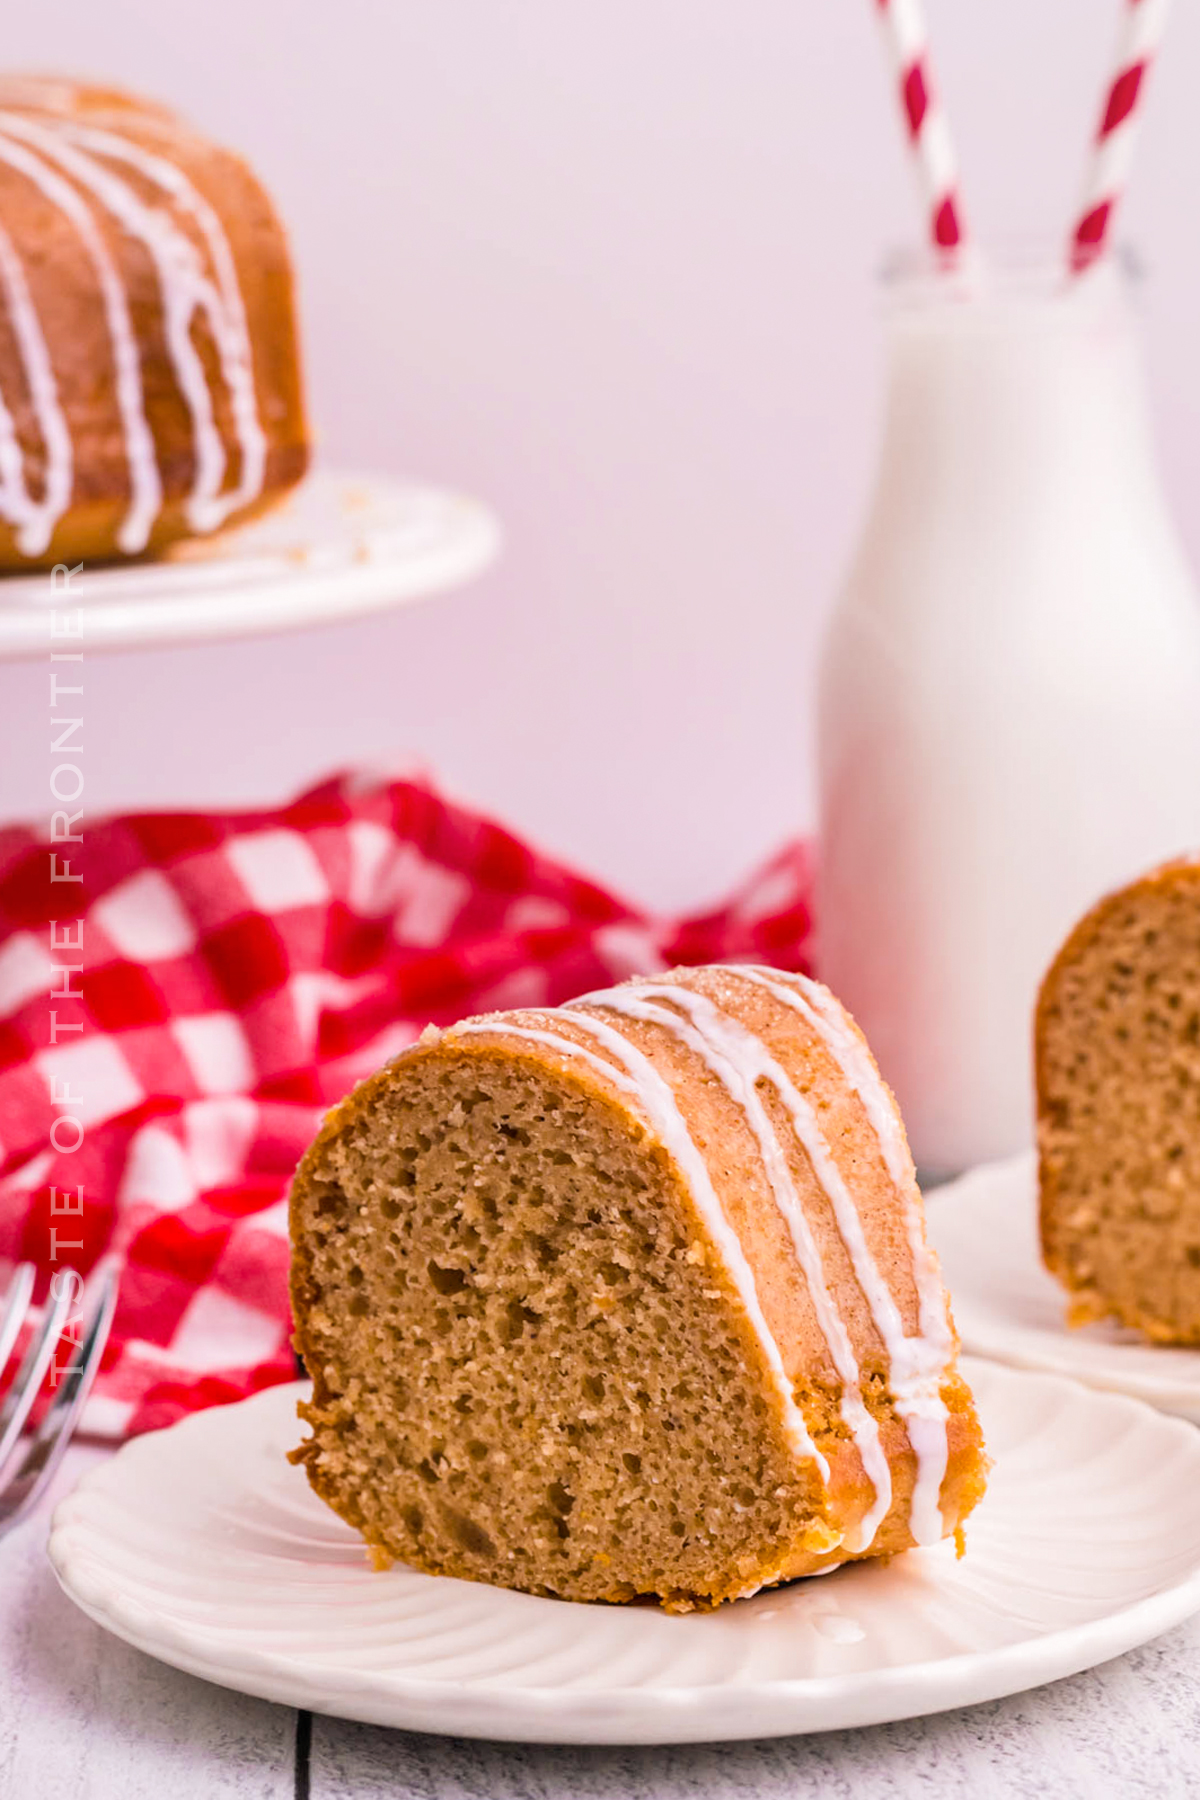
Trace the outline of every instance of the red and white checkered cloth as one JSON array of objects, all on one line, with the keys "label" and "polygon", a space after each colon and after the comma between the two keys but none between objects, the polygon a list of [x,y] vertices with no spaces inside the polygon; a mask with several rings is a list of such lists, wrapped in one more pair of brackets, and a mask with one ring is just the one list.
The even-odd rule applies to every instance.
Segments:
[{"label": "red and white checkered cloth", "polygon": [[22,1257],[49,1273],[70,1264],[85,1272],[106,1252],[123,1264],[119,1310],[84,1428],[107,1437],[135,1433],[290,1377],[286,1220],[287,1183],[324,1110],[359,1078],[435,1024],[494,1007],[559,1003],[594,986],[673,963],[750,958],[803,968],[810,929],[810,861],[803,843],[791,844],[719,911],[673,923],[641,913],[416,779],[369,783],[342,776],[271,812],[133,815],[86,826],[82,843],[52,846],[29,829],[0,830],[0,1281]]}]

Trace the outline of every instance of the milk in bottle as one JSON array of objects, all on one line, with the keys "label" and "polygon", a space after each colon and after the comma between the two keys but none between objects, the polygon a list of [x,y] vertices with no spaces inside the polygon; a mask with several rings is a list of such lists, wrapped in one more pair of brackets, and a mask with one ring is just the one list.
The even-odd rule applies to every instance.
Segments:
[{"label": "milk in bottle", "polygon": [[886,408],[882,450],[868,518],[825,645],[819,701],[820,857],[817,919],[819,972],[858,1017],[902,1106],[919,1164],[944,1172],[1019,1150],[1032,1136],[1031,1020],[1040,975],[1072,923],[1103,891],[1172,855],[1200,847],[1200,603],[1154,468],[1128,275],[1113,257],[1070,284],[1059,271],[1009,271],[968,293],[960,276],[901,272],[888,283]]}]

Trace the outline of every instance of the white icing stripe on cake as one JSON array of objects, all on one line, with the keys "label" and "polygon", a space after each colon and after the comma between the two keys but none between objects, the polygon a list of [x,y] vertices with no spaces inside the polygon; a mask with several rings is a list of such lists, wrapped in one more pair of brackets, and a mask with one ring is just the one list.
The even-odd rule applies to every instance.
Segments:
[{"label": "white icing stripe on cake", "polygon": [[449,1028],[444,1035],[451,1039],[470,1034],[507,1035],[537,1043],[570,1054],[587,1062],[624,1092],[636,1097],[639,1091],[636,1082],[616,1069],[605,1059],[557,1033],[508,1023],[494,1023],[484,1020],[461,1022]]},{"label": "white icing stripe on cake", "polygon": [[910,1200],[913,1171],[897,1109],[864,1043],[849,1023],[839,1003],[826,988],[804,976],[759,967],[738,965],[734,971],[770,991],[776,999],[802,1014],[824,1040],[844,1076],[862,1104],[878,1140],[886,1168],[903,1199],[922,1334],[933,1343],[941,1344],[948,1362],[953,1344],[944,1289],[918,1213]]},{"label": "white icing stripe on cake", "polygon": [[22,143],[14,140],[13,124],[23,122],[4,112],[0,116],[0,159],[32,182],[46,199],[68,218],[77,231],[96,272],[113,351],[118,409],[121,415],[131,488],[130,507],[118,532],[118,547],[131,554],[144,548],[161,505],[162,492],[153,439],[145,414],[139,355],[124,289],[116,268],[88,206],[70,182]]},{"label": "white icing stripe on cake", "polygon": [[206,510],[198,510],[190,520],[198,531],[214,529],[234,511],[260,495],[265,477],[267,442],[259,414],[252,348],[241,289],[230,244],[215,211],[175,164],[107,130],[63,122],[57,129],[74,144],[128,165],[167,194],[194,221],[203,236],[212,261],[220,305],[206,307],[220,358],[241,455],[241,465],[236,486],[224,495],[210,497]]},{"label": "white icing stripe on cake", "polygon": [[42,500],[34,500],[29,490],[23,457],[11,413],[0,396],[0,513],[16,530],[17,547],[23,556],[41,556],[48,546],[57,523],[69,505],[73,482],[73,451],[40,321],[30,295],[23,266],[7,233],[0,229],[0,280],[45,453]]},{"label": "white icing stripe on cake", "polygon": [[[757,1144],[775,1201],[786,1224],[809,1291],[818,1324],[843,1387],[840,1409],[876,1496],[858,1528],[857,1540],[848,1548],[867,1551],[890,1509],[892,1494],[890,1465],[880,1442],[878,1424],[862,1399],[860,1371],[845,1324],[828,1287],[821,1256],[793,1179],[788,1160],[756,1085],[764,1047],[737,1021],[722,1013],[709,999],[683,987],[639,982],[634,986],[586,996],[585,1003],[668,1029],[700,1058],[743,1112]],[[565,1008],[575,1016],[576,1005]]]},{"label": "white icing stripe on cake", "polygon": [[813,1441],[794,1396],[777,1343],[764,1317],[752,1270],[717,1196],[704,1158],[691,1135],[671,1089],[649,1058],[614,1028],[589,1015],[571,1011],[572,1023],[595,1037],[619,1062],[619,1070],[570,1038],[550,1031],[512,1024],[501,1019],[473,1021],[450,1028],[446,1035],[450,1039],[466,1033],[485,1033],[529,1039],[596,1066],[622,1090],[635,1096],[687,1183],[691,1196],[726,1266],[763,1351],[780,1396],[788,1437],[797,1455],[814,1460],[824,1480],[829,1478],[829,1464]]},{"label": "white icing stripe on cake", "polygon": [[907,1239],[918,1302],[919,1337],[903,1341],[919,1348],[919,1363],[908,1357],[893,1383],[894,1400],[905,1424],[917,1464],[917,1479],[910,1505],[911,1531],[918,1544],[937,1541],[944,1529],[939,1497],[948,1461],[948,1412],[940,1396],[940,1381],[952,1358],[953,1340],[943,1286],[926,1239],[920,1214],[912,1199],[913,1174],[896,1109],[867,1050],[833,996],[819,984],[803,976],[757,966],[738,965],[730,972],[750,981],[805,1018],[826,1045],[862,1105],[878,1141],[884,1163],[903,1204]]},{"label": "white icing stripe on cake", "polygon": [[[265,443],[258,418],[240,297],[236,316],[229,311],[228,298],[205,273],[195,244],[163,208],[151,208],[110,166],[87,152],[95,147],[134,166],[143,177],[179,200],[190,197],[193,218],[199,212],[199,199],[181,175],[169,181],[170,164],[140,152],[115,134],[54,126],[0,113],[0,127],[55,163],[94,198],[148,251],[157,275],[166,341],[177,384],[187,404],[192,423],[195,468],[187,508],[188,523],[197,531],[209,532],[261,488]],[[191,333],[198,316],[207,320],[230,401],[241,452],[240,480],[230,495],[221,495],[228,461],[222,436],[217,426],[209,378]],[[232,263],[225,244],[225,273]]]}]

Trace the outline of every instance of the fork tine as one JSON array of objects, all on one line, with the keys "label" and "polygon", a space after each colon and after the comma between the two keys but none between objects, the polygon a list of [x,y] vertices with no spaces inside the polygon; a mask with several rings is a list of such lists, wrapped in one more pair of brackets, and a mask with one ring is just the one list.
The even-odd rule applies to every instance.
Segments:
[{"label": "fork tine", "polygon": [[41,1325],[32,1338],[19,1367],[11,1390],[0,1407],[0,1474],[19,1436],[49,1367],[74,1296],[71,1283],[61,1285],[57,1295],[52,1294],[44,1310]]},{"label": "fork tine", "polygon": [[31,1262],[24,1262],[15,1267],[0,1313],[0,1374],[2,1374],[11,1354],[30,1304],[35,1280],[35,1268]]},{"label": "fork tine", "polygon": [[114,1263],[102,1268],[80,1346],[11,1481],[0,1484],[0,1536],[34,1505],[50,1480],[69,1443],[98,1368],[115,1313],[118,1290],[118,1272]]}]

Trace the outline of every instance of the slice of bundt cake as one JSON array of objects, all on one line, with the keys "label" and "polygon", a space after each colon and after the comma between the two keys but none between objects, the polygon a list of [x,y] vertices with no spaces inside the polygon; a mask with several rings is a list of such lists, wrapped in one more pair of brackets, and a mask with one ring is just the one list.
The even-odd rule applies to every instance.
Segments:
[{"label": "slice of bundt cake", "polygon": [[711,967],[637,980],[554,1010],[501,1013],[434,1030],[335,1108],[298,1171],[291,1203],[295,1337],[315,1387],[301,1412],[313,1431],[296,1453],[317,1493],[365,1536],[377,1559],[582,1601],[657,1595],[672,1610],[702,1607],[857,1557],[887,1554],[953,1534],[983,1491],[985,1460],[972,1398],[955,1365],[956,1342],[900,1120],[860,1032],[827,990],[803,978],[754,967]]},{"label": "slice of bundt cake", "polygon": [[1044,1260],[1070,1293],[1072,1324],[1110,1317],[1163,1343],[1200,1344],[1200,859],[1165,866],[1101,901],[1075,928],[1045,978],[1037,1010],[1036,1043],[1041,1240]]},{"label": "slice of bundt cake", "polygon": [[55,79],[0,75],[0,570],[156,553],[175,540],[248,518],[300,480],[308,460],[289,254],[281,226],[259,182],[240,158],[208,141],[163,107],[111,90]]}]

